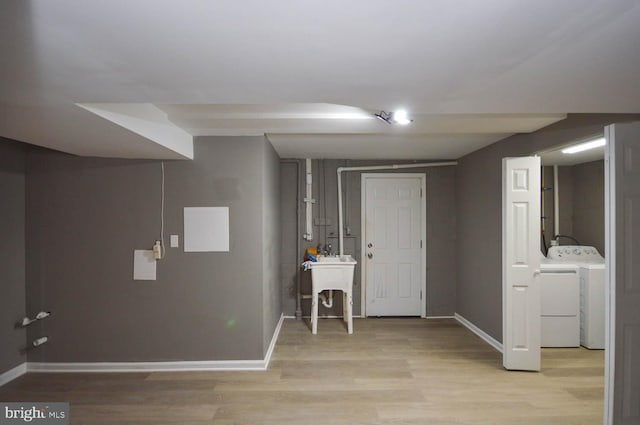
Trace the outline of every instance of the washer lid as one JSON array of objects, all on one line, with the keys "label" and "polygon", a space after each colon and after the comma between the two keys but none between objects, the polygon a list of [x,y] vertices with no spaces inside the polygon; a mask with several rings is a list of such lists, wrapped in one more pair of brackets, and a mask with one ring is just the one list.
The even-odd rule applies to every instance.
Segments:
[{"label": "washer lid", "polygon": [[541,272],[562,271],[577,271],[579,267],[577,264],[570,263],[559,261],[550,260],[546,258],[542,258],[540,264],[540,268]]},{"label": "washer lid", "polygon": [[591,246],[569,245],[563,245],[561,246],[553,246],[549,248],[547,258],[551,260],[558,261],[576,263],[604,263],[604,258],[599,253],[596,248]]}]

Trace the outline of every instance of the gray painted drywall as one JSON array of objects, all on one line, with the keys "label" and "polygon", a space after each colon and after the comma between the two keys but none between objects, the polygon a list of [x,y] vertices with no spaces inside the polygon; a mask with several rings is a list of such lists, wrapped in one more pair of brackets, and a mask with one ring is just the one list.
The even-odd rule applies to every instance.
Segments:
[{"label": "gray painted drywall", "polygon": [[[558,195],[559,199],[559,216],[560,226],[559,228],[560,234],[572,236],[574,235],[574,189],[573,166],[558,166],[558,179],[559,191]],[[563,239],[559,242],[563,244],[572,244],[571,240]]]},{"label": "gray painted drywall", "polygon": [[[604,161],[600,160],[571,166],[558,166],[558,175],[560,234],[575,237],[581,244],[595,246],[604,256]],[[553,190],[544,191],[545,203],[545,210],[543,214],[547,219],[545,235],[548,247],[554,234],[554,201]],[[543,169],[545,176],[545,186],[553,188],[553,167],[546,165]],[[561,238],[560,243],[564,245],[574,243],[571,239]]]},{"label": "gray painted drywall", "polygon": [[280,191],[280,159],[270,142],[266,141],[263,145],[264,152],[263,159],[262,202],[262,224],[263,240],[262,244],[263,288],[263,355],[266,353],[274,333],[275,328],[282,313],[281,302],[281,290],[282,284],[280,276],[281,258]]},{"label": "gray painted drywall", "polygon": [[0,374],[25,362],[26,356],[23,351],[26,346],[26,330],[14,326],[26,315],[25,272],[25,167],[26,149],[24,145],[4,139],[0,139],[0,236],[0,304]]},{"label": "gray painted drywall", "polygon": [[[298,234],[296,230],[297,216],[296,203],[297,199],[302,200],[303,194],[296,195],[298,172],[304,173],[303,168],[299,168],[299,164],[288,160],[281,163],[280,185],[281,237],[281,275],[282,279],[281,292],[281,309],[287,316],[294,316],[296,309],[296,291],[299,266],[302,261],[302,254],[297,252],[297,244]],[[304,219],[302,209],[300,220]],[[302,224],[298,231],[302,231]],[[299,207],[302,208],[302,202]]]},{"label": "gray painted drywall", "polygon": [[[295,315],[296,273],[306,248],[312,246],[331,243],[336,253],[338,249],[337,202],[337,168],[343,166],[358,166],[388,164],[393,162],[332,160],[314,160],[312,164],[313,174],[313,198],[317,201],[313,206],[314,225],[313,229],[314,239],[310,242],[301,240],[300,252],[296,254],[296,192],[297,188],[296,165],[291,163],[283,163],[281,176],[282,188],[281,197],[282,219],[282,265],[283,293],[282,308],[286,315]],[[427,286],[426,303],[428,316],[454,315],[455,307],[455,293],[456,271],[455,244],[456,234],[455,167],[445,167],[378,171],[385,172],[426,173],[427,187],[426,193],[427,213]],[[343,173],[345,223],[345,253],[353,255],[361,263],[361,172]],[[354,286],[354,314],[361,314],[361,297],[360,264],[355,269]],[[301,163],[299,180],[302,184],[300,196],[301,219],[298,235],[304,234],[304,181],[305,170],[304,159]],[[335,297],[334,306],[330,309],[320,306],[319,315],[342,315],[341,297]],[[302,272],[302,293],[307,294],[311,291],[310,273]],[[302,300],[302,313],[307,317],[310,312],[310,300]]]},{"label": "gray painted drywall", "polygon": [[[195,140],[195,161],[166,161],[165,240],[172,234],[180,235],[180,248],[167,248],[166,258],[157,263],[157,281],[136,281],[132,279],[134,249],[149,249],[160,233],[161,163],[153,161],[84,158],[38,149],[31,150],[27,157],[27,298],[29,311],[52,310],[52,317],[30,329],[30,336],[47,334],[51,342],[28,354],[30,361],[65,362],[215,360],[262,359],[265,351],[265,329],[273,327],[272,321],[265,325],[264,286],[277,288],[273,271],[265,278],[264,249],[273,245],[273,236],[266,242],[263,219],[277,213],[275,206],[269,213],[264,213],[263,181],[277,173],[272,152],[269,161],[265,160],[267,141],[262,137],[202,137]],[[183,253],[183,207],[228,206],[230,210],[230,253]],[[276,316],[277,303],[271,302],[271,316]]]},{"label": "gray painted drywall", "polygon": [[544,218],[541,222],[541,230],[544,236],[541,240],[541,250],[545,253],[545,248],[543,245],[543,241],[548,247],[554,232],[554,198],[553,167],[549,166],[544,166],[541,170],[541,184],[544,183],[543,187],[548,190],[541,191],[541,213]]},{"label": "gray painted drywall", "polygon": [[[544,185],[548,190],[543,191],[544,203],[544,209],[541,214],[545,217],[544,237],[548,249],[555,234],[555,215],[554,217],[555,198],[554,193],[558,189],[560,234],[564,235],[573,236],[573,166],[558,166],[558,187],[555,186],[553,166],[543,166],[542,170],[544,177]],[[563,244],[570,244],[572,243],[569,239],[563,238],[559,241]],[[541,249],[544,250],[541,239]]]},{"label": "gray painted drywall", "polygon": [[572,166],[573,194],[573,236],[579,240],[583,245],[590,245],[596,247],[603,256],[605,255],[604,246],[605,233],[604,202],[604,160],[591,162]]},{"label": "gray painted drywall", "polygon": [[457,268],[456,311],[498,341],[502,341],[501,224],[501,161],[504,157],[528,155],[570,142],[588,138],[596,134],[602,134],[604,126],[611,123],[638,120],[640,115],[577,114],[568,116],[565,120],[530,134],[520,134],[512,136],[461,158],[457,167],[456,193],[457,205]]}]

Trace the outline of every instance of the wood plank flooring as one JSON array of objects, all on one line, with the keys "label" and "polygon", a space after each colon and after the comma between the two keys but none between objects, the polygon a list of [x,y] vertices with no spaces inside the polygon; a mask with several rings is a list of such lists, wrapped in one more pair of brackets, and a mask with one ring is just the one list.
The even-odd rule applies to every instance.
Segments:
[{"label": "wood plank flooring", "polygon": [[378,424],[506,425],[519,424],[571,425],[602,424],[604,352],[581,349],[543,349],[542,373],[509,372],[502,370],[500,354],[456,322],[449,319],[435,320],[392,318],[386,319],[355,319],[353,336],[347,334],[340,319],[319,320],[319,335],[311,335],[307,322],[285,320],[268,372],[180,372],[176,373],[28,374],[0,388],[0,401],[67,401],[71,403],[71,424],[204,424],[227,425],[323,424],[340,425]]}]

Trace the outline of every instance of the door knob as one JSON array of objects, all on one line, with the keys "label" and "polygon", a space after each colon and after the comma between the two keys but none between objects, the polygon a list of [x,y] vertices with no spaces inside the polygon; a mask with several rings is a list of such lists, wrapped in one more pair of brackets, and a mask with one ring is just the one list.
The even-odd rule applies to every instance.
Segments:
[{"label": "door knob", "polygon": [[367,254],[367,257],[370,259],[374,258],[373,257],[373,255],[371,252]]},{"label": "door knob", "polygon": [[372,248],[372,243],[368,243],[367,247],[368,245],[368,248]]}]

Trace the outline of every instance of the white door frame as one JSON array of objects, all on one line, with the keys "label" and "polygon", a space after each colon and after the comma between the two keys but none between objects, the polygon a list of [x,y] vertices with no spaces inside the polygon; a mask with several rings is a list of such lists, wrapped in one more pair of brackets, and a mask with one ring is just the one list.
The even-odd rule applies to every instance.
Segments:
[{"label": "white door frame", "polygon": [[615,188],[615,176],[616,164],[615,152],[611,135],[612,128],[608,125],[605,129],[606,144],[605,149],[605,181],[604,185],[605,199],[605,271],[606,275],[605,282],[605,377],[604,392],[604,425],[613,425],[614,394],[615,362],[615,315],[616,283],[612,260],[615,256],[616,238],[612,226],[616,214],[615,201],[615,191],[610,190]]},{"label": "white door frame", "polygon": [[426,286],[426,248],[427,244],[426,233],[426,173],[361,173],[361,255],[360,259],[361,269],[361,317],[367,317],[366,308],[366,262],[366,243],[365,239],[366,223],[366,184],[368,178],[419,178],[421,182],[421,238],[422,242],[420,260],[420,269],[421,291],[422,295],[421,304],[421,317],[426,319],[426,301],[427,297]]}]

